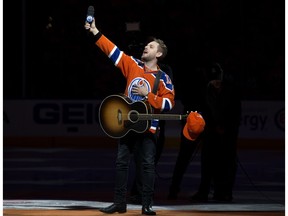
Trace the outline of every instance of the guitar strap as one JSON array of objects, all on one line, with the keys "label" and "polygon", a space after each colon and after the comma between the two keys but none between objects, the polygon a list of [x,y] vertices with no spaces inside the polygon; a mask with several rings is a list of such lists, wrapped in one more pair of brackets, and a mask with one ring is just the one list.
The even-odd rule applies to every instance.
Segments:
[{"label": "guitar strap", "polygon": [[163,71],[159,70],[156,75],[156,78],[154,82],[154,86],[152,92],[152,93],[156,94],[157,92],[158,87],[160,78],[162,73],[162,72]]},{"label": "guitar strap", "polygon": [[[156,94],[157,92],[157,91],[159,84],[160,79],[162,72],[163,71],[159,70],[156,75],[155,82],[154,80],[154,85],[152,91],[153,94]],[[151,105],[152,112],[154,112],[153,109],[154,110],[152,106]]]},{"label": "guitar strap", "polygon": [[[153,88],[152,93],[156,94],[157,92],[157,91],[159,84],[160,79],[162,72],[163,71],[159,70],[156,75],[156,78],[155,79]],[[159,131],[159,127],[158,126],[156,130],[157,138],[159,134],[158,135]],[[153,108],[151,105],[152,109],[153,111]]]}]

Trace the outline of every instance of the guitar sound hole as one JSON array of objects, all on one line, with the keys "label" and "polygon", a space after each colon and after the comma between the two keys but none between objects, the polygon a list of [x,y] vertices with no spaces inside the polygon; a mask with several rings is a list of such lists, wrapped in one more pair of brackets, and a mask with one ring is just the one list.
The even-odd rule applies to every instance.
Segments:
[{"label": "guitar sound hole", "polygon": [[138,118],[138,113],[135,111],[131,111],[129,114],[129,118],[131,122],[135,122],[138,121],[139,117]]}]

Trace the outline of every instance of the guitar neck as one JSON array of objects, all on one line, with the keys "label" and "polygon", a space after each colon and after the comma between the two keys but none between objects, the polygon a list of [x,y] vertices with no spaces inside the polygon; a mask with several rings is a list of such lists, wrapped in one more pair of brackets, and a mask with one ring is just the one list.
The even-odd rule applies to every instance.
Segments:
[{"label": "guitar neck", "polygon": [[187,117],[187,115],[171,114],[138,114],[139,120],[150,120],[154,119],[165,120],[179,120],[186,119]]}]

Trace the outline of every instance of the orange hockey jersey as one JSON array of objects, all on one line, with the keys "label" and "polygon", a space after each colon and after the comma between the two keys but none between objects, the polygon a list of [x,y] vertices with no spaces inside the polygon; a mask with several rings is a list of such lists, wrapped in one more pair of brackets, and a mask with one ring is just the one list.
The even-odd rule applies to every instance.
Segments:
[{"label": "orange hockey jersey", "polygon": [[[113,43],[100,32],[95,36],[96,40],[96,45],[111,59],[115,66],[119,68],[126,79],[126,86],[124,94],[129,97],[133,101],[145,100],[145,97],[133,94],[132,89],[133,85],[137,84],[146,85],[148,89],[148,103],[152,106],[155,113],[159,113],[163,111],[169,111],[174,107],[175,103],[174,99],[175,97],[174,87],[169,76],[163,71],[160,78],[157,92],[155,95],[151,92],[153,88],[156,76],[158,71],[150,72],[145,71],[145,67],[144,62],[131,56],[127,55],[122,51]],[[158,125],[159,119],[154,119],[151,123],[150,131],[155,133]]]}]

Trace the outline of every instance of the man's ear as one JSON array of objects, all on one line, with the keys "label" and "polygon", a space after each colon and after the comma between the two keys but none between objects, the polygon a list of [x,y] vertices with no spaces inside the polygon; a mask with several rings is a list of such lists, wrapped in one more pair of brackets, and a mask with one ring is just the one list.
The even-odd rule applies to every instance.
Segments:
[{"label": "man's ear", "polygon": [[156,55],[157,58],[161,57],[163,54],[162,52],[157,52]]}]

